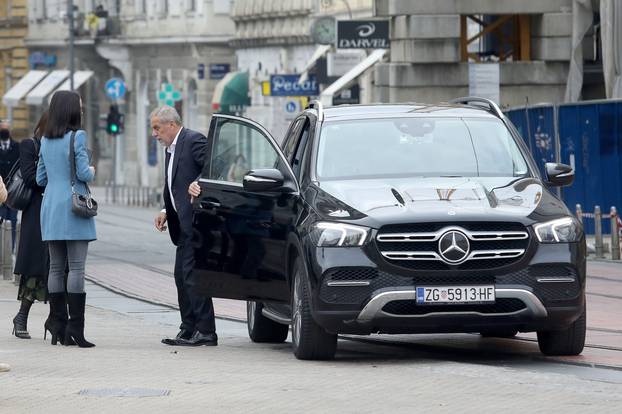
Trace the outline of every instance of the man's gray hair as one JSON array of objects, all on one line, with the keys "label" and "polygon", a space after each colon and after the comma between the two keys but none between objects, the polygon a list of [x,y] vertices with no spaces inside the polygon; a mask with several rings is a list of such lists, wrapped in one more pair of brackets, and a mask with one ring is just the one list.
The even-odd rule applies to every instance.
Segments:
[{"label": "man's gray hair", "polygon": [[182,125],[181,118],[176,109],[168,105],[164,105],[159,107],[152,111],[150,115],[150,119],[157,117],[159,121],[165,123],[169,122],[173,122],[178,125]]}]

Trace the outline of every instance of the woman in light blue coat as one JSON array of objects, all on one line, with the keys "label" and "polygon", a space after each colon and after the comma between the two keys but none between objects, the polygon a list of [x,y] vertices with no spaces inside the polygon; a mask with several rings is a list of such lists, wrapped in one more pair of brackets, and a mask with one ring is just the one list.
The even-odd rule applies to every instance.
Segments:
[{"label": "woman in light blue coat", "polygon": [[[95,223],[93,218],[84,218],[72,213],[72,187],[71,166],[69,157],[71,136],[75,134],[74,143],[76,172],[74,190],[78,193],[85,195],[87,190],[85,183],[94,180],[94,167],[89,166],[89,158],[86,143],[86,133],[80,129],[82,122],[82,104],[80,96],[76,92],[58,91],[53,95],[49,109],[49,119],[41,145],[36,179],[39,186],[46,186],[41,209],[41,222],[42,240],[48,242],[50,255],[50,267],[48,279],[50,314],[45,324],[45,329],[51,333],[53,346],[58,341],[65,345],[77,344],[81,347],[90,347],[95,346],[84,338],[84,315],[86,295],[84,289],[85,264],[89,242],[96,239]],[[67,284],[65,288],[65,269],[67,263],[69,268]],[[69,319],[67,315],[67,304],[69,311]]]}]

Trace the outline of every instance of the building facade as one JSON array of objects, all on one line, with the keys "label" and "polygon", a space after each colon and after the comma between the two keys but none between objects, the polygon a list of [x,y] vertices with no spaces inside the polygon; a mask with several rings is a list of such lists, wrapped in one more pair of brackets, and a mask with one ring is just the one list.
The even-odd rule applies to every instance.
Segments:
[{"label": "building facade", "polygon": [[[28,51],[24,44],[24,39],[27,34],[28,25],[27,12],[27,0],[0,0],[0,96],[10,89],[16,79],[20,79],[28,70]],[[0,119],[10,119],[12,132],[14,138],[21,139],[27,137],[30,133],[28,121],[28,107],[23,104],[15,107],[0,105]]]},{"label": "building facade", "polygon": [[[379,65],[376,71],[375,83],[381,100],[387,102],[417,101],[422,102],[438,102],[469,94],[469,70],[472,63],[499,63],[498,80],[501,105],[506,107],[543,102],[557,103],[567,101],[605,98],[602,66],[598,17],[598,1],[575,1],[573,10],[573,0],[526,0],[522,1],[504,0],[491,1],[471,0],[420,0],[413,2],[394,0],[375,0],[375,16],[390,19],[392,27],[390,61]],[[577,63],[573,72],[569,70],[573,61]]]},{"label": "building facade", "polygon": [[231,45],[235,48],[238,71],[249,72],[249,92],[252,104],[244,111],[245,116],[254,119],[266,127],[278,142],[282,140],[288,126],[295,116],[305,105],[308,99],[300,96],[276,96],[266,93],[265,85],[273,75],[301,75],[319,46],[312,38],[311,32],[314,21],[321,16],[332,16],[338,19],[369,18],[372,14],[372,0],[304,0],[282,1],[248,0],[235,0],[232,12],[232,18],[235,23],[235,35]]},{"label": "building facade", "polygon": [[[211,111],[211,100],[214,87],[224,72],[235,67],[235,57],[228,45],[235,29],[230,17],[231,0],[106,0],[100,1],[74,0],[75,70],[84,73],[86,78],[77,88],[86,106],[85,128],[88,132],[97,162],[99,184],[112,180],[121,185],[158,187],[163,183],[163,152],[151,135],[148,118],[151,111],[163,103],[173,104],[181,114],[185,126],[207,133]],[[66,0],[30,0],[28,4],[29,28],[26,44],[31,54],[45,57],[40,60],[48,64],[30,68],[62,72],[68,68],[68,18]],[[109,135],[106,131],[106,114],[114,103],[124,115],[124,131],[118,135]],[[31,124],[47,105],[47,98],[31,106]],[[113,77],[121,81],[124,87],[110,90],[106,85]],[[25,95],[26,102],[35,102],[29,96]]]}]

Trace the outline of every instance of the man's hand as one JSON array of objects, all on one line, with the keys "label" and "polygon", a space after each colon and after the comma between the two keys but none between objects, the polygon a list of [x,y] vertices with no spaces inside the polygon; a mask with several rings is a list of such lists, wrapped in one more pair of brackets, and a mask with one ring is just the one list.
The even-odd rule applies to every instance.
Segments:
[{"label": "man's hand", "polygon": [[197,181],[191,183],[188,189],[188,193],[194,198],[198,197],[200,195],[201,191],[201,189]]},{"label": "man's hand", "polygon": [[157,230],[161,232],[165,231],[167,228],[166,224],[167,218],[167,217],[165,212],[161,212],[155,219],[154,223]]}]

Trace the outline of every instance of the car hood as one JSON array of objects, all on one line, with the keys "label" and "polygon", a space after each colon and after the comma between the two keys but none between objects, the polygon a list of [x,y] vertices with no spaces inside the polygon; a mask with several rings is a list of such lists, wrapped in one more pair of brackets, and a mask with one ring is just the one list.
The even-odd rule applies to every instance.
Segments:
[{"label": "car hood", "polygon": [[[349,180],[334,180],[317,183],[318,188],[332,197],[322,197],[323,202],[320,214],[333,219],[341,219],[368,217],[380,225],[387,222],[400,222],[454,220],[515,220],[523,222],[531,215],[555,216],[567,211],[563,203],[549,193],[539,180],[532,178],[500,177],[439,177],[437,178],[404,178]],[[343,204],[360,213],[360,217],[355,217]],[[535,212],[543,205],[543,198],[547,206],[546,211]],[[335,199],[336,204],[326,203],[326,199]]]}]

